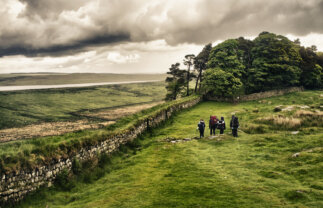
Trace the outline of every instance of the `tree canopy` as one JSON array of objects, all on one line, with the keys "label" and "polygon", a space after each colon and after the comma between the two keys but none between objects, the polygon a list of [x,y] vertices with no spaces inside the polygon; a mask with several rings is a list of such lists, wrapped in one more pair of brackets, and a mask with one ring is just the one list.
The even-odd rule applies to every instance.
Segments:
[{"label": "tree canopy", "polygon": [[227,97],[231,98],[233,96],[241,89],[242,85],[242,83],[239,78],[235,77],[232,73],[223,71],[222,69],[216,68],[210,68],[212,69],[207,69],[205,72],[205,78],[202,83],[205,90],[213,95],[221,97]]},{"label": "tree canopy", "polygon": [[301,58],[296,48],[294,43],[287,38],[280,35],[276,35],[272,33],[262,33],[253,41],[254,45],[251,51],[252,60],[252,65],[248,72],[248,84],[246,87],[248,93],[256,92],[278,88],[282,88],[286,87],[295,86],[301,82],[299,82],[301,71],[300,67]]},{"label": "tree canopy", "polygon": [[249,40],[242,37],[235,39],[228,39],[216,45],[212,48],[212,44],[207,44],[197,56],[189,55],[185,57],[184,64],[188,66],[185,76],[178,79],[177,84],[173,88],[183,88],[182,79],[186,85],[186,94],[189,95],[189,81],[193,76],[190,72],[190,68],[193,64],[198,73],[195,84],[195,93],[199,93],[197,90],[198,82],[207,93],[212,93],[217,96],[228,97],[238,94],[247,94],[275,89],[280,89],[293,86],[303,86],[308,89],[322,89],[323,85],[323,53],[318,51],[315,45],[306,48],[302,46],[299,39],[292,41],[283,36],[268,32],[262,32],[253,40]]},{"label": "tree canopy", "polygon": [[219,44],[212,49],[209,56],[209,60],[207,66],[209,68],[219,68],[226,72],[232,73],[235,77],[237,77],[241,78],[245,71],[244,71],[246,67],[244,65],[242,59],[243,55],[243,51],[239,49],[239,43],[237,40],[233,39],[229,39]]}]

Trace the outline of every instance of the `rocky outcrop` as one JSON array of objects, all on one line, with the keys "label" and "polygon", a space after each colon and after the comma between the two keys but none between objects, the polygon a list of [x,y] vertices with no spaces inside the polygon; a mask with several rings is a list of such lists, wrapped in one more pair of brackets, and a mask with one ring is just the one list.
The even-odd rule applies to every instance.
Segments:
[{"label": "rocky outcrop", "polygon": [[117,150],[121,144],[124,144],[134,139],[139,135],[143,133],[148,129],[156,126],[166,120],[176,112],[193,106],[199,102],[201,98],[195,98],[197,99],[175,104],[165,109],[156,112],[155,116],[145,120],[128,130],[124,133],[111,136],[96,145],[80,149],[77,153],[66,159],[61,159],[57,160],[53,158],[52,162],[48,165],[35,168],[30,170],[23,170],[11,172],[0,176],[0,203],[4,204],[10,202],[17,202],[24,198],[25,195],[36,190],[42,186],[51,186],[57,175],[64,169],[71,170],[74,157],[80,161],[85,161],[97,157],[98,153],[110,153]]}]

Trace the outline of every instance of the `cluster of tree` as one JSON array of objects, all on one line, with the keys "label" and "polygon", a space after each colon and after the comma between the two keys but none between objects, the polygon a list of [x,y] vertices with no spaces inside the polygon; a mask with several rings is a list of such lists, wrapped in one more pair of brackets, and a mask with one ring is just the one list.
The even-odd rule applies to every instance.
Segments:
[{"label": "cluster of tree", "polygon": [[[173,76],[166,79],[168,93],[166,99],[175,99],[181,94],[186,85],[186,95],[190,95],[189,83],[192,78],[196,78],[194,93],[211,93],[214,95],[224,97],[230,97],[241,94],[247,94],[274,89],[280,89],[293,86],[303,86],[309,89],[319,89],[323,87],[323,53],[317,51],[315,46],[305,48],[301,46],[299,40],[291,41],[286,37],[267,32],[261,32],[258,37],[253,40],[249,40],[242,37],[235,39],[229,39],[213,47],[208,43],[197,56],[191,55],[185,56],[184,64],[188,66],[187,70],[183,70],[179,69],[180,63],[171,66],[169,73]],[[194,64],[194,72],[189,71]],[[176,70],[172,68],[176,65]]]}]

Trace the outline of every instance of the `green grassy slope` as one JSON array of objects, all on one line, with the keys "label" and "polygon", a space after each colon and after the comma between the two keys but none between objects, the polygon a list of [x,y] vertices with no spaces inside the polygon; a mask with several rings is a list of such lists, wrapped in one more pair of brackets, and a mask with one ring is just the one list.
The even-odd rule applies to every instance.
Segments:
[{"label": "green grassy slope", "polygon": [[153,83],[128,84],[118,85],[93,87],[56,89],[20,91],[14,92],[0,92],[0,129],[26,125],[46,121],[54,121],[71,120],[80,119],[74,114],[70,114],[75,112],[94,109],[107,108],[122,106],[126,106],[140,103],[151,102],[163,100],[166,92],[164,82],[157,82]]},{"label": "green grassy slope", "polygon": [[27,74],[0,74],[0,86],[4,86],[27,85],[46,85],[69,84],[91,83],[108,82],[131,81],[158,80],[165,80],[167,74],[106,74],[84,73],[62,74],[59,73],[55,74],[40,74],[42,73],[31,74],[25,73]]},{"label": "green grassy slope", "polygon": [[[146,134],[140,142],[140,147],[135,150],[126,150],[112,157],[112,161],[96,179],[92,182],[82,179],[77,180],[74,188],[69,191],[62,191],[58,188],[54,188],[43,190],[30,197],[18,207],[83,207],[258,207],[323,207],[323,130],[322,121],[311,123],[304,118],[303,123],[298,129],[300,133],[293,135],[294,128],[288,129],[264,123],[261,118],[274,115],[291,116],[298,110],[287,112],[273,112],[275,105],[312,105],[311,111],[318,110],[322,102],[322,91],[307,91],[263,100],[243,103],[236,105],[212,102],[204,102],[175,116],[163,126]],[[207,119],[210,114],[223,115],[228,123],[233,111],[240,117],[241,129],[249,134],[241,132],[237,139],[233,138],[227,128],[222,138],[196,140],[174,144],[164,141],[166,137],[184,138],[197,136],[196,125],[199,118]],[[300,152],[300,157],[291,157],[295,152]]]}]

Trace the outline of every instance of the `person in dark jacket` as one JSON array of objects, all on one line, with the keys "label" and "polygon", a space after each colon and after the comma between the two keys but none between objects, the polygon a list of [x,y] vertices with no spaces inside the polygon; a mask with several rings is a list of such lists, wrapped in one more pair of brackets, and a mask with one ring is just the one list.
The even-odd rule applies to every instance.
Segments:
[{"label": "person in dark jacket", "polygon": [[205,123],[203,119],[200,119],[200,122],[198,124],[198,129],[200,133],[200,138],[204,137]]},{"label": "person in dark jacket", "polygon": [[221,117],[221,121],[220,119],[217,124],[217,128],[220,129],[220,134],[223,134],[225,129],[226,129],[224,118],[225,117]]},{"label": "person in dark jacket", "polygon": [[210,116],[209,124],[210,134],[211,136],[212,134],[215,135],[215,130],[217,127],[217,117],[215,116]]},{"label": "person in dark jacket", "polygon": [[230,123],[230,127],[232,130],[232,134],[234,137],[238,137],[238,133],[237,133],[239,126],[239,122],[237,117],[233,115],[231,120]]}]

